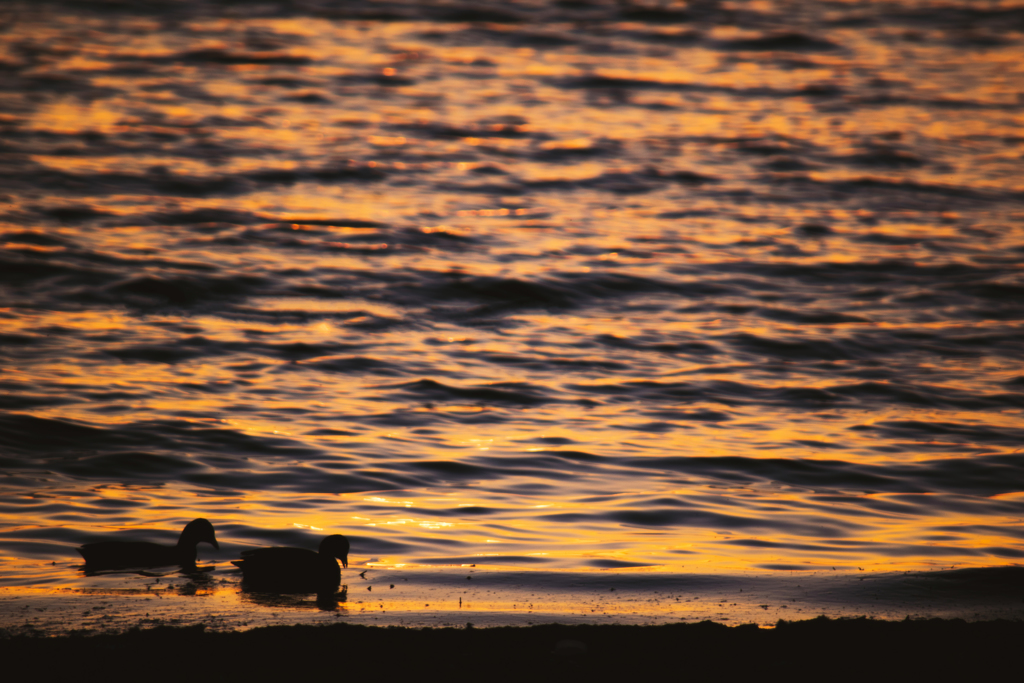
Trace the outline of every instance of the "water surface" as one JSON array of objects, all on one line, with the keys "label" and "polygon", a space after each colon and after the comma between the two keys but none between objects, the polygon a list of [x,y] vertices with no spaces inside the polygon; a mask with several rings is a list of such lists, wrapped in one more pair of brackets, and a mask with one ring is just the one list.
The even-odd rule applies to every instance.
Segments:
[{"label": "water surface", "polygon": [[209,3],[196,0],[134,8],[102,3],[33,2],[4,10],[0,39],[0,492],[0,586],[55,589],[95,587],[77,571],[75,545],[105,537],[173,541],[184,523],[201,515],[214,522],[223,551],[200,551],[226,577],[239,550],[258,544],[315,546],[325,533],[346,533],[359,567],[470,565],[534,570],[734,573],[895,571],[1016,565],[1024,554],[1024,306],[1024,115],[1024,10],[1009,3],[842,2],[540,3]]}]

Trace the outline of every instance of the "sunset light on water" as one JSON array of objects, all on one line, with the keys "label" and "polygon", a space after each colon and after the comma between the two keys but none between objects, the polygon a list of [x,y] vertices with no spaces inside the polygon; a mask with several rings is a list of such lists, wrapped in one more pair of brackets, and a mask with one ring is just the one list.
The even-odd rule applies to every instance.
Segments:
[{"label": "sunset light on water", "polygon": [[[0,13],[0,370],[0,627],[23,623],[16,601],[121,596],[128,621],[145,613],[129,596],[174,585],[175,611],[217,614],[229,626],[268,622],[264,609],[324,619],[309,600],[267,605],[240,588],[239,553],[264,545],[315,549],[323,536],[343,533],[352,543],[343,608],[352,617],[389,585],[416,584],[391,601],[396,622],[422,624],[474,602],[496,623],[522,623],[519,604],[543,592],[546,615],[620,617],[623,623],[709,618],[773,622],[800,574],[817,583],[812,614],[863,613],[864,595],[823,598],[865,576],[1018,567],[1024,557],[1024,156],[1024,10],[1011,3],[852,2],[530,3],[459,4],[414,2],[222,4],[195,0],[130,9],[97,3],[36,2]],[[174,542],[187,522],[202,517],[213,523],[221,547],[198,546],[203,575],[83,573],[76,546],[101,540]],[[683,610],[700,591],[726,593],[734,610]],[[879,616],[901,619],[899,591],[891,587]],[[469,571],[499,593],[460,593]],[[916,604],[914,614],[966,615]],[[606,597],[617,580],[636,593]]]}]

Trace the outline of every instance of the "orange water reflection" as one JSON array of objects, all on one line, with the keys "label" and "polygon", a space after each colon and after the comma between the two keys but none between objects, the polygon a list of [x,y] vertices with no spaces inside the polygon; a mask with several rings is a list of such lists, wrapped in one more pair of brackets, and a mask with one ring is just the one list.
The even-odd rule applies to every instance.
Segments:
[{"label": "orange water reflection", "polygon": [[[314,546],[319,532],[351,535],[356,562],[365,566],[463,565],[589,570],[905,569],[1019,562],[1022,494],[1012,484],[1021,435],[1019,278],[1021,245],[1019,55],[1012,42],[968,50],[937,30],[918,42],[882,22],[864,29],[828,23],[820,35],[838,47],[763,49],[764,30],[741,26],[673,27],[607,20],[601,50],[565,36],[587,31],[566,20],[544,25],[549,46],[522,27],[437,21],[350,21],[313,17],[198,18],[173,26],[142,18],[28,14],[0,39],[0,58],[24,79],[2,114],[24,182],[1,196],[0,239],[10,269],[37,278],[6,292],[0,330],[17,350],[4,358],[3,379],[11,413],[96,427],[106,437],[73,435],[8,467],[0,520],[3,562],[22,583],[76,582],[66,561],[86,536],[143,530],[166,536],[195,514],[211,518],[233,551],[282,539]],[[935,463],[975,459],[996,462],[1010,474],[958,474]],[[65,78],[67,93],[39,91],[46,78]]]}]

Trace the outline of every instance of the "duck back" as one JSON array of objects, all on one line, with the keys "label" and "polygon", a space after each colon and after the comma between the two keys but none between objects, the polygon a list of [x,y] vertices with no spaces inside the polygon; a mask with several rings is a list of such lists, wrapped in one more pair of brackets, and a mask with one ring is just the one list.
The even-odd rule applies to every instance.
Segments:
[{"label": "duck back", "polygon": [[324,593],[336,591],[340,585],[341,573],[337,561],[333,558],[307,549],[280,547],[253,549],[242,553],[242,559],[232,562],[243,571],[243,582],[247,589],[262,591],[286,593]]},{"label": "duck back", "polygon": [[196,547],[167,546],[146,542],[129,542],[107,541],[83,545],[78,550],[85,560],[86,566],[90,569],[119,569],[149,567],[172,565],[190,565],[196,562]]}]

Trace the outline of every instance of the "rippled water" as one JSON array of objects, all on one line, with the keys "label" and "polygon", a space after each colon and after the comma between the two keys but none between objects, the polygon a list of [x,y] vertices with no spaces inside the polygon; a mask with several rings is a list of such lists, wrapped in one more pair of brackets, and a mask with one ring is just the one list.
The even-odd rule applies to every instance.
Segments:
[{"label": "rippled water", "polygon": [[349,535],[355,565],[493,565],[545,570],[650,567],[663,571],[887,570],[1012,564],[1024,557],[1024,276],[1024,10],[1006,3],[849,2],[533,3],[219,3],[194,1],[145,4],[33,2],[3,10],[0,32],[0,354],[0,556],[6,585],[77,586],[75,545],[102,537],[168,539],[197,515],[213,520],[224,550],[200,552],[224,568],[245,544],[315,545],[325,532]]}]

